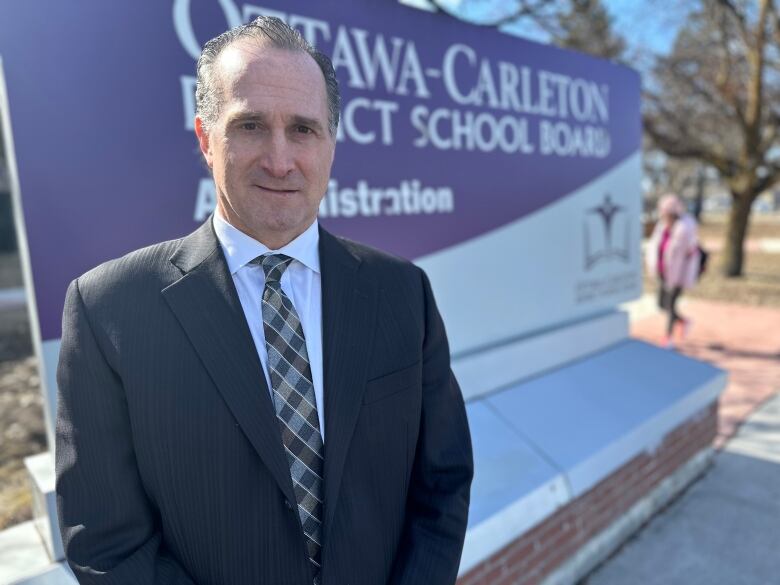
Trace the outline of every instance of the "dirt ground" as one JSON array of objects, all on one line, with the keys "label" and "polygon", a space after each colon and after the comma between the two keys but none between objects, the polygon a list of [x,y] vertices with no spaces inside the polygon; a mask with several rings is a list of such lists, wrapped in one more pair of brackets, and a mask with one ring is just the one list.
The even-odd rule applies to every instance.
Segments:
[{"label": "dirt ground", "polygon": [[714,252],[710,258],[712,265],[703,276],[698,285],[687,294],[692,297],[755,306],[767,306],[780,307],[780,253],[770,253],[752,252],[747,256],[743,278],[733,279],[723,277],[719,269],[722,261],[722,254]]},{"label": "dirt ground", "polygon": [[[25,457],[42,452],[47,449],[42,401],[36,360],[32,356],[33,352],[26,308],[0,312],[0,529],[29,519],[31,515],[31,492],[23,462]],[[22,276],[17,254],[1,253],[0,258],[0,289],[22,287]]]},{"label": "dirt ground", "polygon": [[42,397],[39,387],[36,363],[34,357],[28,357],[20,361],[0,362],[0,427],[2,431],[0,438],[0,529],[29,519],[31,515],[31,490],[23,463],[25,457],[47,450],[43,417]]},{"label": "dirt ground", "polygon": [[0,529],[31,518],[31,492],[23,462],[24,458],[46,450],[45,426],[37,363],[33,356],[26,309],[0,312]]}]

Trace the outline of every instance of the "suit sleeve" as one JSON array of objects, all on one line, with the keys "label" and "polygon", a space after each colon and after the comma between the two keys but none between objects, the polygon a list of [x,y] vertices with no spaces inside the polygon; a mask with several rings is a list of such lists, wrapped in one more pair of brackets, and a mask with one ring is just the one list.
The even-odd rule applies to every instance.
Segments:
[{"label": "suit sleeve", "polygon": [[77,279],[68,288],[63,316],[63,332],[57,373],[58,401],[56,436],[56,495],[61,534],[68,562],[80,584],[142,585],[195,585],[193,581],[163,547],[154,509],[145,492],[137,468],[126,401],[121,380],[110,364],[89,321]]},{"label": "suit sleeve", "polygon": [[422,410],[419,434],[409,491],[402,544],[394,563],[390,585],[452,585],[456,581],[467,525],[471,481],[473,476],[473,462],[470,436],[463,397],[457,382],[450,368],[449,348],[443,323],[435,304],[428,277],[422,272],[425,309],[425,333],[423,347],[423,371]]}]

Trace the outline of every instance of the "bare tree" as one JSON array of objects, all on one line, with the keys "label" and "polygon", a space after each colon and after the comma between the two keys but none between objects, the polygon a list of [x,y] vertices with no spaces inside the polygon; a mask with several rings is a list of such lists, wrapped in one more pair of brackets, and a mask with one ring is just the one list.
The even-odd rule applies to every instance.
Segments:
[{"label": "bare tree", "polygon": [[429,0],[430,4],[449,15],[476,25],[491,27],[499,27],[515,23],[520,20],[528,19],[546,27],[548,20],[554,16],[559,9],[560,0],[517,0],[513,2],[476,0],[466,0],[453,4],[445,0]]},{"label": "bare tree", "polygon": [[752,204],[761,193],[780,180],[780,158],[778,152],[780,124],[780,56],[778,49],[779,29],[775,0],[702,0],[700,5],[681,29],[670,56],[657,59],[653,77],[645,91],[644,127],[655,145],[672,157],[699,161],[715,169],[730,191],[732,198],[723,269],[727,276],[737,277],[743,273],[744,241],[747,232]]},{"label": "bare tree", "polygon": [[645,185],[646,209],[652,213],[656,212],[654,207],[661,195],[668,192],[678,193],[684,200],[688,201],[694,215],[698,221],[702,212],[706,187],[711,180],[712,173],[707,166],[696,160],[669,157],[662,152],[653,148],[651,140],[646,137],[643,146],[645,153],[643,160],[643,170]]},{"label": "bare tree", "polygon": [[612,19],[600,0],[568,0],[568,7],[559,14],[557,20],[558,29],[554,38],[559,46],[573,49],[610,59],[621,59],[626,49],[625,41],[613,31]]}]

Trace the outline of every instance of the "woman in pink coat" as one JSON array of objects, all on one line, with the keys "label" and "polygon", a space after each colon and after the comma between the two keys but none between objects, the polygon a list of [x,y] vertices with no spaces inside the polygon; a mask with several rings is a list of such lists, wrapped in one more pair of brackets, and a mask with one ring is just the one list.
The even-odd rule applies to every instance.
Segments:
[{"label": "woman in pink coat", "polygon": [[676,305],[683,290],[691,288],[699,277],[700,260],[697,224],[694,218],[685,212],[685,208],[680,198],[673,194],[666,194],[660,200],[658,206],[659,220],[655,227],[646,250],[646,264],[649,274],[657,276],[659,284],[659,306],[669,314],[666,332],[663,342],[664,346],[670,348],[674,346],[672,337],[675,325],[679,326],[683,337],[687,335],[691,322],[678,313]]}]

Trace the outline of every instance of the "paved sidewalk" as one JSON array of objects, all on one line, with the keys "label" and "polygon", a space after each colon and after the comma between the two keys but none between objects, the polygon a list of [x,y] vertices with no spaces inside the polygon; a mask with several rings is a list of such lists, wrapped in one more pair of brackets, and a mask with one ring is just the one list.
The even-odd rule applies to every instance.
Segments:
[{"label": "paved sidewalk", "polygon": [[[680,310],[683,315],[692,319],[692,326],[689,338],[678,345],[676,350],[690,357],[708,362],[729,372],[729,385],[721,398],[719,431],[715,446],[720,448],[735,432],[738,426],[753,410],[780,390],[780,309],[734,305],[682,297]],[[659,345],[665,327],[665,316],[653,308],[654,300],[648,295],[632,304],[631,336]]]},{"label": "paved sidewalk", "polygon": [[656,517],[615,556],[580,585],[777,585],[780,581],[780,398],[778,394],[754,413],[717,455],[710,471],[667,509]]},{"label": "paved sidewalk", "polygon": [[[729,384],[720,401],[719,431],[715,446],[720,449],[709,472],[666,510],[657,516],[631,541],[580,585],[780,585],[780,414],[780,309],[751,307],[684,298],[680,311],[694,321],[689,338],[678,344],[676,351],[694,358],[707,361],[729,372]],[[631,335],[651,343],[659,343],[665,327],[665,316],[655,309],[652,294],[626,306],[631,316]]]}]

